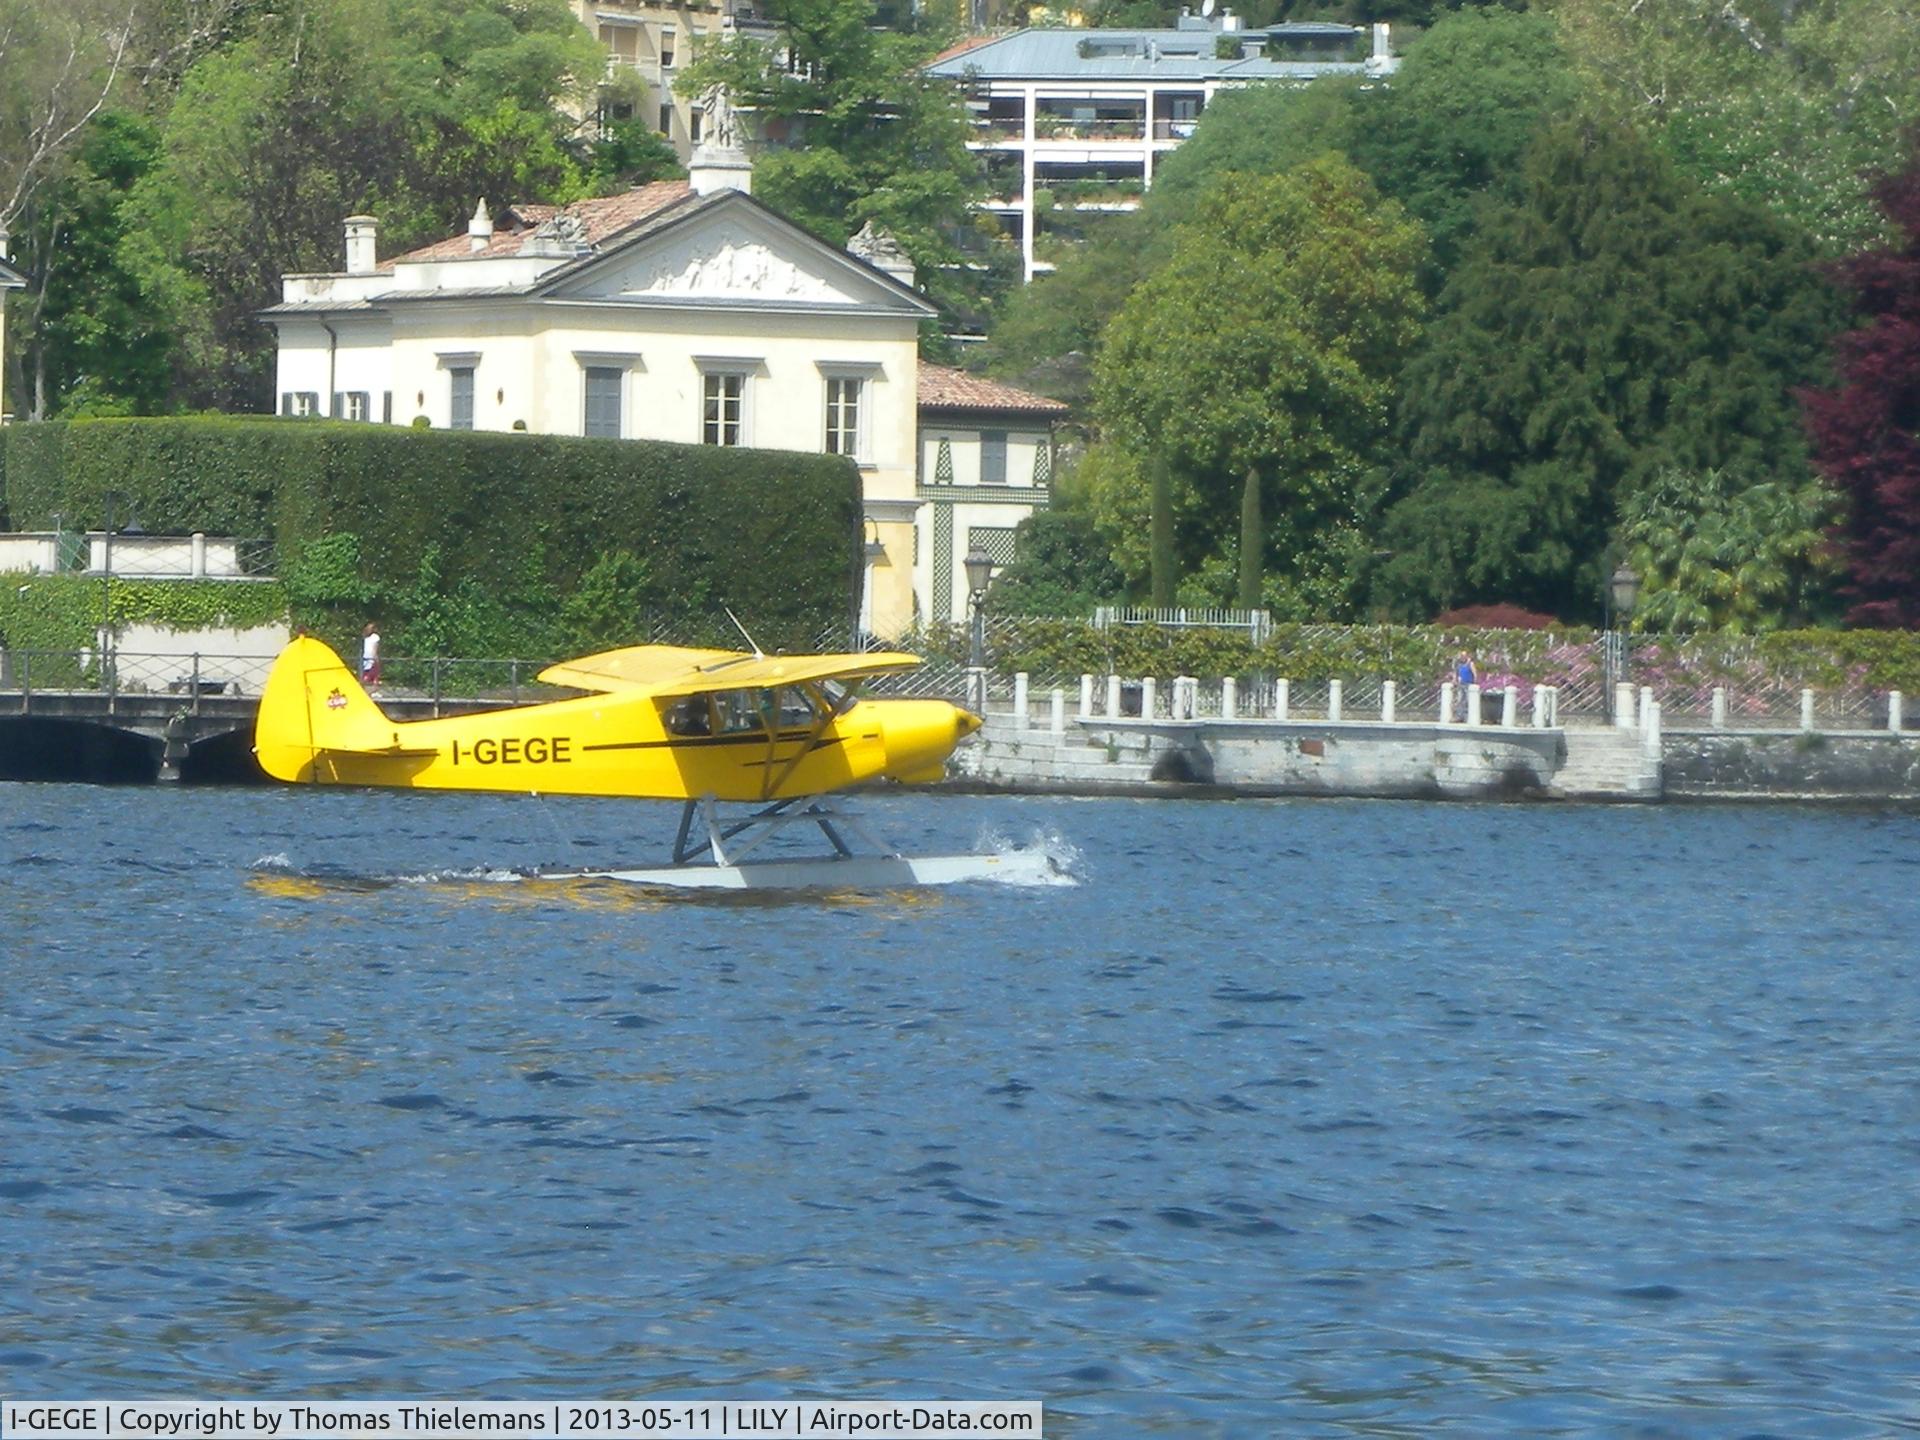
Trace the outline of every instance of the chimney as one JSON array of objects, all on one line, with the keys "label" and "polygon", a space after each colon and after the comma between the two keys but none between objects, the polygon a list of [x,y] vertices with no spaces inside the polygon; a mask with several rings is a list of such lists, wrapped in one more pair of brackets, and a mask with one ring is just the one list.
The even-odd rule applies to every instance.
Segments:
[{"label": "chimney", "polygon": [[468,225],[469,250],[477,253],[488,248],[494,233],[494,228],[483,197],[477,202],[475,211]]},{"label": "chimney", "polygon": [[376,266],[377,220],[369,215],[356,215],[345,218],[346,273],[350,275],[372,274]]},{"label": "chimney", "polygon": [[704,142],[695,146],[688,168],[689,181],[694,194],[703,196],[723,190],[734,190],[751,194],[751,162],[739,147],[725,147]]},{"label": "chimney", "polygon": [[1390,24],[1386,22],[1375,22],[1372,26],[1372,57],[1377,61],[1386,61],[1390,56]]},{"label": "chimney", "polygon": [[0,261],[10,258],[9,252],[10,234],[4,225],[0,225]]}]

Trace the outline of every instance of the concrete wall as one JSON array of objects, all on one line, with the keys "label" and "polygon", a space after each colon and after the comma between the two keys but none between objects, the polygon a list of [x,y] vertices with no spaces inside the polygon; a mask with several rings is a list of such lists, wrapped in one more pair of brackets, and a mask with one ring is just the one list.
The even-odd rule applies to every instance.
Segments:
[{"label": "concrete wall", "polygon": [[1559,730],[1348,722],[1068,720],[1063,734],[1051,733],[1042,708],[1038,727],[1021,729],[1010,716],[995,716],[955,757],[949,772],[961,782],[1017,789],[1134,792],[1182,782],[1214,785],[1248,794],[1333,795],[1408,798],[1493,798],[1541,791],[1549,783],[1565,749]]},{"label": "concrete wall", "polygon": [[1678,799],[1920,799],[1920,731],[1896,735],[1890,732],[1667,731],[1662,742],[1667,796]]}]

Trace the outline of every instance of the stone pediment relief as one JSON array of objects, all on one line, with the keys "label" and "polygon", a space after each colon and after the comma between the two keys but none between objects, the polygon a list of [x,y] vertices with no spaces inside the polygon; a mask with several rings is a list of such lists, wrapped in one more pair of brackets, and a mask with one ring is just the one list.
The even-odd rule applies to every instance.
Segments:
[{"label": "stone pediment relief", "polygon": [[755,301],[829,305],[845,305],[878,298],[877,292],[863,295],[854,277],[809,267],[800,256],[784,252],[755,236],[709,232],[675,240],[618,266],[581,287],[586,294],[614,297]]}]

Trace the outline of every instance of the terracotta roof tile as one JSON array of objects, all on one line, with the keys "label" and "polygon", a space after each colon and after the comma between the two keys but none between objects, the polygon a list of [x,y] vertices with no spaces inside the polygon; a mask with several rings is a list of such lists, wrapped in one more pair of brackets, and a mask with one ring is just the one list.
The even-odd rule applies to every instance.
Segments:
[{"label": "terracotta roof tile", "polygon": [[922,410],[958,410],[1018,413],[1037,416],[1060,417],[1069,413],[1070,406],[979,375],[948,367],[923,363],[919,366],[918,405]]},{"label": "terracotta roof tile", "polygon": [[658,181],[614,196],[577,201],[565,206],[538,204],[516,204],[505,207],[495,219],[494,233],[487,245],[478,251],[471,248],[468,234],[463,232],[380,262],[379,269],[388,271],[397,263],[497,258],[517,254],[532,231],[554,215],[565,213],[582,221],[587,241],[595,246],[692,193],[688,181]]}]

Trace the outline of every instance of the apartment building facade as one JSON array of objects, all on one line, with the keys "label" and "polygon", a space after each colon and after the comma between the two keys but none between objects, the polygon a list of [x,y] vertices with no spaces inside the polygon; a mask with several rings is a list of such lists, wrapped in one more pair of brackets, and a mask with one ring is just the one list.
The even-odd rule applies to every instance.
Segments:
[{"label": "apartment building facade", "polygon": [[1388,75],[1395,67],[1388,27],[1295,22],[1246,31],[1230,11],[1216,15],[1183,13],[1174,29],[1028,29],[958,45],[928,67],[930,72],[965,88],[976,134],[970,144],[987,165],[990,193],[985,203],[1021,250],[1024,279],[1047,271],[1099,216],[1136,209],[1153,180],[1155,165],[1192,133],[1206,107],[1221,90],[1270,83],[1304,84],[1325,74]]}]

